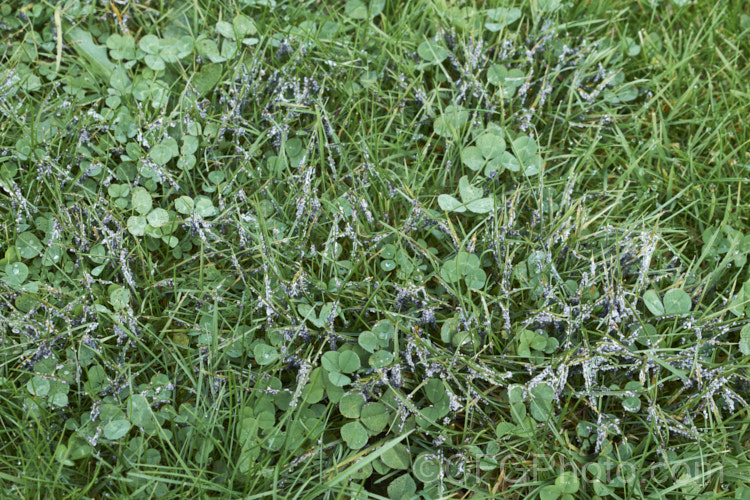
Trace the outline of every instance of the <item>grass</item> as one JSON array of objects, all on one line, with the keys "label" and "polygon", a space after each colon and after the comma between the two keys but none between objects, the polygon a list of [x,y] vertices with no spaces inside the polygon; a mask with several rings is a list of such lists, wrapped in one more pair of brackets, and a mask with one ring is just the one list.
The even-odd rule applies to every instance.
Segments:
[{"label": "grass", "polygon": [[60,4],[10,2],[0,8],[0,194],[0,483],[3,498],[99,499],[104,498],[746,498],[750,493],[747,402],[750,325],[748,143],[750,21],[747,2],[666,1],[512,2],[377,1],[289,2],[278,0],[93,3],[71,1]]}]

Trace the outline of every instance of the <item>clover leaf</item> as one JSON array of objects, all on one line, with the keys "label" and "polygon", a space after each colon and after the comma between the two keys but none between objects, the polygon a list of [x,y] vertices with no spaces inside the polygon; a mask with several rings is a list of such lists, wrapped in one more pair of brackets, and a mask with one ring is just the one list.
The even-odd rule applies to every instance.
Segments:
[{"label": "clover leaf", "polygon": [[424,41],[418,46],[417,51],[419,55],[425,62],[437,64],[448,58],[449,52],[435,41]]},{"label": "clover leaf", "polygon": [[520,167],[527,176],[533,176],[540,173],[542,165],[542,159],[538,152],[538,146],[536,140],[526,135],[521,135],[512,142],[512,146]]},{"label": "clover leaf", "polygon": [[355,450],[359,449],[365,446],[369,438],[369,434],[363,425],[359,421],[347,422],[340,430],[341,437],[350,449]]},{"label": "clover leaf", "polygon": [[351,393],[343,396],[339,402],[339,409],[343,417],[355,419],[360,417],[362,407],[365,403],[365,397],[358,393]]},{"label": "clover leaf", "polygon": [[488,69],[487,74],[487,78],[490,84],[498,86],[502,92],[504,98],[509,98],[513,96],[518,88],[523,85],[525,78],[524,73],[518,69],[513,69],[509,70],[503,65],[495,64]]},{"label": "clover leaf", "polygon": [[362,407],[360,417],[361,422],[369,429],[374,432],[377,433],[381,432],[388,424],[391,419],[390,414],[386,406],[379,402],[372,402]]},{"label": "clover leaf", "polygon": [[4,275],[1,279],[13,288],[16,289],[20,288],[28,276],[29,274],[29,268],[23,263],[21,261],[5,265]]},{"label": "clover leaf", "polygon": [[254,357],[257,363],[262,366],[271,364],[277,360],[279,356],[278,352],[275,348],[264,343],[259,343],[254,346],[253,353]]},{"label": "clover leaf", "polygon": [[455,257],[444,262],[441,268],[441,276],[447,283],[457,283],[461,277],[464,277],[466,284],[470,289],[479,290],[484,286],[486,279],[486,273],[481,269],[480,260],[475,254],[471,254],[461,251]]},{"label": "clover leaf", "polygon": [[345,14],[352,19],[359,20],[371,19],[379,15],[383,11],[385,4],[385,0],[370,0],[368,4],[361,0],[349,0],[345,5]]},{"label": "clover leaf", "polygon": [[483,189],[471,186],[467,176],[462,176],[459,182],[459,194],[461,201],[449,195],[441,194],[438,198],[438,204],[442,210],[463,213],[467,210],[476,214],[482,214],[490,212],[494,209],[494,200],[490,197],[483,197]]},{"label": "clover leaf", "polygon": [[555,484],[546,486],[540,490],[540,500],[555,500],[559,499],[564,500],[573,500],[573,494],[577,493],[580,487],[580,483],[578,477],[571,471],[561,473],[555,480]]},{"label": "clover leaf", "polygon": [[663,301],[654,290],[649,290],[644,293],[643,299],[646,306],[652,314],[657,316],[681,314],[685,314],[689,313],[692,307],[692,303],[689,295],[683,289],[670,289],[664,296]]},{"label": "clover leaf", "polygon": [[135,47],[135,39],[130,35],[113,34],[107,39],[106,44],[107,47],[110,51],[110,56],[115,60],[132,60],[136,58]]},{"label": "clover leaf", "polygon": [[319,313],[316,314],[314,307],[304,303],[301,303],[296,306],[298,310],[305,320],[309,321],[318,328],[323,328],[328,323],[328,319],[333,309],[333,303],[329,302],[322,306]]},{"label": "clover leaf", "polygon": [[665,293],[663,301],[665,312],[670,315],[675,314],[685,314],[689,313],[692,307],[692,302],[688,293],[681,289],[671,289]]},{"label": "clover leaf", "polygon": [[389,499],[409,499],[414,498],[417,491],[417,486],[412,477],[408,474],[404,474],[392,480],[387,489]]},{"label": "clover leaf", "polygon": [[371,331],[366,331],[361,333],[358,338],[358,342],[361,347],[370,353],[374,353],[379,349],[388,347],[390,341],[394,335],[394,328],[392,323],[388,320],[382,320],[375,325]]},{"label": "clover leaf", "polygon": [[506,143],[502,135],[502,130],[497,130],[489,128],[477,138],[475,142],[476,145],[465,148],[462,152],[461,157],[463,163],[472,170],[476,171],[487,165],[485,172],[488,176],[491,171],[503,168],[500,160],[506,149]]},{"label": "clover leaf", "polygon": [[36,257],[43,251],[44,247],[36,235],[28,231],[19,234],[15,242],[16,248],[21,258],[27,259]]},{"label": "clover leaf", "polygon": [[488,19],[493,22],[488,22],[484,25],[488,31],[495,32],[499,31],[505,27],[512,24],[520,18],[523,12],[519,8],[513,7],[508,8],[506,7],[499,7],[501,8],[489,9],[486,12]]},{"label": "clover leaf", "polygon": [[103,429],[103,433],[106,438],[110,440],[115,440],[119,439],[123,437],[127,434],[131,427],[131,424],[128,420],[121,419],[111,421],[105,425]]},{"label": "clover leaf", "polygon": [[434,122],[434,129],[435,133],[442,137],[451,138],[456,138],[461,128],[468,122],[469,114],[461,105],[450,105],[445,108],[440,116],[437,117]]}]

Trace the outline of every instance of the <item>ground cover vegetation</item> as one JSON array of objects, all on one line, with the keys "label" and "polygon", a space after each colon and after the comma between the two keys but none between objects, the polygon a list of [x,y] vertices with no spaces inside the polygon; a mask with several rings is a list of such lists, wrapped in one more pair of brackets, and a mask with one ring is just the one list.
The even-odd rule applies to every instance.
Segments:
[{"label": "ground cover vegetation", "polygon": [[653,0],[533,1],[351,0],[337,2],[266,0],[116,1],[4,2],[0,8],[0,482],[4,498],[544,498],[750,498],[748,361],[750,353],[750,236],[749,212],[750,6],[744,1]]}]

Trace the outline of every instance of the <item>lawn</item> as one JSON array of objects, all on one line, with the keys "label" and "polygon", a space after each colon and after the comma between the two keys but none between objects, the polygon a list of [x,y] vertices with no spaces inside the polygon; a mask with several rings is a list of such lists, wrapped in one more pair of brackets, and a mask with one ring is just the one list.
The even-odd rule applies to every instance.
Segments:
[{"label": "lawn", "polygon": [[735,0],[304,0],[71,0],[30,2],[9,0],[0,8],[0,497],[12,499],[341,499],[538,498],[542,500],[652,498],[750,498],[750,130],[750,2]]}]

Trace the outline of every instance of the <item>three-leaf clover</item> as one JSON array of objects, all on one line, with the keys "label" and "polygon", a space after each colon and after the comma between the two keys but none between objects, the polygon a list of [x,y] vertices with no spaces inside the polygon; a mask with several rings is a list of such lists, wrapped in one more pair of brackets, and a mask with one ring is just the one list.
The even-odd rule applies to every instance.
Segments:
[{"label": "three-leaf clover", "polygon": [[113,34],[107,39],[106,46],[109,48],[112,59],[119,60],[132,60],[136,58],[135,45],[135,39],[130,35]]},{"label": "three-leaf clover", "polygon": [[[538,145],[535,139],[526,135],[522,135],[513,140],[512,145],[518,165],[517,170],[521,169],[528,176],[533,176],[541,173],[542,163],[542,157],[538,153]],[[504,166],[510,170],[512,170],[510,162]]]},{"label": "three-leaf clover", "polygon": [[310,321],[314,325],[319,328],[323,328],[327,323],[330,315],[334,307],[333,303],[328,302],[321,307],[320,312],[316,314],[313,306],[303,303],[297,305],[298,312],[303,316],[304,320]]},{"label": "three-leaf clover", "polygon": [[481,269],[480,260],[475,254],[471,254],[461,251],[454,258],[446,261],[441,268],[441,276],[447,283],[457,283],[460,278],[464,278],[467,286],[471,289],[479,290],[484,286],[486,279],[486,273]]},{"label": "three-leaf clover", "polygon": [[502,135],[503,133],[502,129],[493,128],[489,128],[475,140],[475,146],[471,146],[464,148],[461,154],[461,159],[464,164],[472,170],[477,171],[485,167],[485,174],[489,176],[492,172],[503,168],[503,164],[501,160],[506,152],[506,143]]},{"label": "three-leaf clover", "polygon": [[488,69],[487,76],[489,83],[499,87],[503,94],[503,98],[509,98],[513,96],[518,88],[523,85],[525,78],[524,73],[518,69],[514,69],[508,70],[504,65],[495,64]]},{"label": "three-leaf clover", "polygon": [[245,45],[249,46],[258,43],[259,39],[251,36],[257,34],[257,29],[253,21],[248,17],[242,14],[239,14],[233,18],[231,23],[224,21],[220,21],[216,23],[216,31],[224,37],[231,40],[240,41]]},{"label": "three-leaf clover", "polygon": [[461,202],[452,196],[445,194],[441,194],[438,198],[438,204],[442,210],[463,213],[468,210],[476,214],[483,214],[492,211],[494,207],[494,199],[491,197],[484,197],[482,188],[471,186],[467,176],[462,176],[459,182],[459,194]]},{"label": "three-leaf clover", "polygon": [[165,69],[167,63],[174,63],[192,53],[194,48],[193,39],[188,36],[184,36],[178,39],[173,38],[163,39],[149,33],[139,41],[138,46],[141,51],[144,61],[149,68],[155,71],[160,71]]},{"label": "three-leaf clover", "polygon": [[324,370],[328,373],[328,377],[330,381],[334,386],[341,387],[351,383],[351,378],[344,374],[350,374],[357,371],[361,365],[358,355],[353,351],[329,351],[324,354],[321,359],[321,364]]},{"label": "three-leaf clover", "polygon": [[519,332],[519,346],[516,353],[521,357],[530,358],[536,357],[536,354],[532,354],[532,350],[547,353],[552,353],[559,346],[559,342],[555,337],[550,337],[544,332],[540,330],[536,332],[525,329]]},{"label": "three-leaf clover", "polygon": [[540,500],[573,500],[573,494],[578,492],[580,485],[578,477],[572,472],[564,472],[557,477],[554,485],[545,486],[540,492]]},{"label": "three-leaf clover", "polygon": [[437,117],[434,122],[434,130],[439,136],[449,138],[454,138],[458,137],[460,129],[468,122],[469,114],[467,110],[462,106],[458,105],[450,105],[445,108],[440,116]]}]

